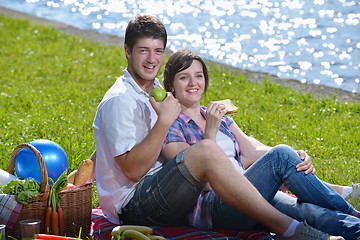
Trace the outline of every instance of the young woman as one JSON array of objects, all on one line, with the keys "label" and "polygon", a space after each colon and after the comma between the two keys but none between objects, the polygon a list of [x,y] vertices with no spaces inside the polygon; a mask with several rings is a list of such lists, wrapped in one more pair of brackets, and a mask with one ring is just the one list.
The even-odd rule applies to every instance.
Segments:
[{"label": "young woman", "polygon": [[[347,239],[360,239],[360,221],[357,210],[352,206],[337,192],[315,176],[311,159],[302,151],[295,151],[291,147],[284,145],[273,147],[266,146],[255,139],[245,135],[235,122],[229,117],[224,117],[227,111],[223,104],[211,102],[207,108],[200,105],[200,99],[208,87],[209,79],[207,68],[204,62],[197,54],[190,50],[182,49],[171,56],[166,64],[164,72],[164,85],[166,90],[174,95],[181,105],[181,113],[171,127],[164,144],[162,153],[167,159],[171,159],[183,150],[204,139],[212,139],[220,146],[236,168],[244,174],[263,196],[266,200],[270,202],[278,209],[288,215],[300,221],[305,220],[314,227],[330,234],[343,236]],[[218,228],[244,231],[255,230],[257,223],[227,204],[211,190],[211,186],[206,186],[202,195],[198,199],[195,209],[189,216],[189,224],[196,227],[205,228]],[[278,190],[283,184],[296,195],[297,199],[288,196]],[[339,192],[347,187],[334,186]]]}]

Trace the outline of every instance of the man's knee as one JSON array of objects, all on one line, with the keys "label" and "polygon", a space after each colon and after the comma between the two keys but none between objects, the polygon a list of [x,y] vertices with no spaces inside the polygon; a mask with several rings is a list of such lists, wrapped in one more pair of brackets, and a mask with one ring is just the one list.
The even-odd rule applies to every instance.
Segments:
[{"label": "man's knee", "polygon": [[217,145],[215,141],[209,139],[205,139],[201,141],[192,146],[195,148],[196,148],[199,153],[206,159],[210,159],[223,153],[222,149]]},{"label": "man's knee", "polygon": [[205,139],[193,145],[184,152],[184,158],[185,162],[197,162],[195,163],[205,166],[203,165],[208,165],[212,160],[216,160],[221,158],[221,154],[225,155],[224,154],[221,148],[217,145],[215,141],[209,139]]}]

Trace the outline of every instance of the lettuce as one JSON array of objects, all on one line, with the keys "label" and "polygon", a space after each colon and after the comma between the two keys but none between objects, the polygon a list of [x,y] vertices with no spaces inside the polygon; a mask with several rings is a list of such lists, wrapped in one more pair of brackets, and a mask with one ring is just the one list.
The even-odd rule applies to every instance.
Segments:
[{"label": "lettuce", "polygon": [[40,189],[40,185],[34,180],[30,179],[25,179],[23,180],[14,180],[10,181],[7,185],[2,186],[0,190],[3,194],[15,195],[15,199],[20,203],[26,205],[28,204],[30,199],[37,197],[37,195]]}]

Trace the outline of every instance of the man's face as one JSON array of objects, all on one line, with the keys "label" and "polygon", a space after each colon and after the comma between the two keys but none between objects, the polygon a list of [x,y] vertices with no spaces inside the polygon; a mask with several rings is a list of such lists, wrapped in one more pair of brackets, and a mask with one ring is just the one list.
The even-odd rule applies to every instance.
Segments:
[{"label": "man's face", "polygon": [[128,61],[128,65],[127,69],[133,77],[136,82],[141,86],[147,83],[147,81],[153,81],[156,77],[162,65],[164,54],[164,45],[163,41],[159,39],[147,38],[142,38],[137,41],[132,50],[132,52],[125,44],[125,50]]}]

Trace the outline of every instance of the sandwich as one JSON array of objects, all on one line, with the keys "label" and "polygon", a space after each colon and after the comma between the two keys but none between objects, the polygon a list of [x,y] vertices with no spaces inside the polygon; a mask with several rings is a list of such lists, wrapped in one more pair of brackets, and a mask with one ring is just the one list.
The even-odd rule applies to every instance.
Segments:
[{"label": "sandwich", "polygon": [[225,107],[227,110],[227,114],[229,114],[236,113],[238,110],[238,108],[232,103],[230,99],[224,99],[226,100],[215,101],[213,102],[219,103],[225,105]]}]

